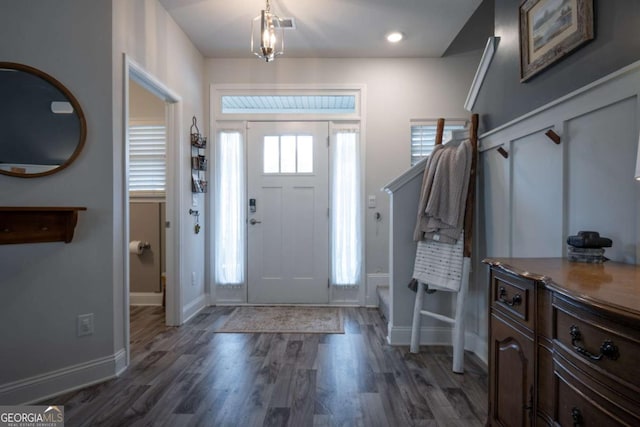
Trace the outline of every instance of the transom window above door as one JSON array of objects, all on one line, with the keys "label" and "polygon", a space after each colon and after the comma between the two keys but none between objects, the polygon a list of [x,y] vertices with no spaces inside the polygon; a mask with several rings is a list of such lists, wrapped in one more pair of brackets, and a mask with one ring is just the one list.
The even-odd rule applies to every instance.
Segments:
[{"label": "transom window above door", "polygon": [[357,100],[355,95],[308,95],[298,93],[286,95],[225,95],[221,96],[221,105],[223,114],[268,114],[272,113],[285,114],[352,114],[356,112],[356,102]]},{"label": "transom window above door", "polygon": [[313,137],[310,135],[281,135],[279,136],[265,136],[263,142],[263,173],[268,174],[306,174],[313,173]]},{"label": "transom window above door", "polygon": [[360,120],[361,114],[362,92],[364,88],[357,85],[350,85],[346,87],[315,85],[308,87],[304,85],[252,85],[248,86],[231,84],[212,85],[211,100],[211,112],[214,117],[226,120],[249,120],[272,121],[305,120],[314,121],[349,120]]}]

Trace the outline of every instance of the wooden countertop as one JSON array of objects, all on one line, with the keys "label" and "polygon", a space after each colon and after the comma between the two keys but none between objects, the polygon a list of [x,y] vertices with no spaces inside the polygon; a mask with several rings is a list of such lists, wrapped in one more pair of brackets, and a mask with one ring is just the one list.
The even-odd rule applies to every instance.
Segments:
[{"label": "wooden countertop", "polygon": [[640,321],[640,266],[609,261],[601,264],[593,264],[574,262],[561,258],[488,258],[482,261],[491,266],[516,275],[541,282],[546,286],[553,290],[607,310],[633,317]]}]

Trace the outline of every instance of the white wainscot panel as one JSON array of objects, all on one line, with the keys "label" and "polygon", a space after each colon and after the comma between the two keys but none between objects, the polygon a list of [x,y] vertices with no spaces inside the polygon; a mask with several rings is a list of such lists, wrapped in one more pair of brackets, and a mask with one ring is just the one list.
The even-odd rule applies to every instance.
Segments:
[{"label": "white wainscot panel", "polygon": [[613,260],[629,263],[636,263],[637,213],[635,203],[638,198],[638,182],[633,180],[633,174],[638,137],[636,120],[638,116],[637,105],[637,97],[633,96],[578,117],[567,122],[568,134],[570,138],[568,142],[568,222],[567,231],[571,236],[582,230],[598,231],[602,236],[613,239],[613,247],[606,249],[605,256]]},{"label": "white wainscot panel", "polygon": [[[484,226],[487,256],[499,257],[504,255],[517,257],[565,256],[567,235],[575,235],[579,230],[595,231],[613,240],[613,247],[606,249],[605,256],[614,261],[636,264],[640,258],[640,184],[634,178],[640,126],[640,61],[624,68],[504,125],[481,135],[481,160],[485,218],[481,218],[479,229]],[[503,145],[509,155],[510,168],[505,172],[498,164],[497,148]],[[561,144],[556,146],[544,136],[545,131],[552,128],[561,136]],[[509,235],[506,244],[504,230],[506,226]]]},{"label": "white wainscot panel", "polygon": [[495,147],[480,154],[481,185],[479,191],[483,192],[479,200],[479,208],[480,222],[484,228],[478,228],[477,235],[485,238],[478,242],[480,247],[484,242],[485,248],[479,247],[480,258],[488,256],[493,257],[503,257],[510,256],[510,239],[509,226],[510,222],[509,201],[510,188],[509,169],[509,160],[500,155]]},{"label": "white wainscot panel", "polygon": [[562,257],[564,245],[562,241],[562,210],[563,206],[562,193],[563,184],[562,173],[562,146],[554,143],[541,131],[513,141],[511,145],[511,156],[513,160],[512,175],[512,223],[511,244],[513,257]]}]

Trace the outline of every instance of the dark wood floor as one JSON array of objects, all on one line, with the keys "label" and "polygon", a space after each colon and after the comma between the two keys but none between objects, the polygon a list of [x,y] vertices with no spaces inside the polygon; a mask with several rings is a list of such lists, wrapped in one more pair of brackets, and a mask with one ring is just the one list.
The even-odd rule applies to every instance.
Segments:
[{"label": "dark wood floor", "polygon": [[131,311],[131,366],[119,377],[101,384],[53,398],[43,403],[65,405],[66,426],[132,425],[151,426],[434,426],[483,426],[487,410],[487,380],[485,367],[472,355],[465,355],[465,375],[451,373],[451,347],[423,347],[418,355],[409,354],[408,347],[392,347],[386,344],[386,325],[376,309],[344,308],[346,334],[228,334],[214,332],[232,311],[233,307],[209,307],[181,328],[163,326],[163,311],[159,308],[133,307]]}]

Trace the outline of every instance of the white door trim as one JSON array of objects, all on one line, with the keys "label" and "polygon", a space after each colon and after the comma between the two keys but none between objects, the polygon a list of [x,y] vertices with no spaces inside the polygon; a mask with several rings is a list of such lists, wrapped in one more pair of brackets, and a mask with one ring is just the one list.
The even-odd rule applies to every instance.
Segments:
[{"label": "white door trim", "polygon": [[[366,206],[366,197],[367,191],[375,191],[367,188],[366,183],[367,95],[367,89],[366,84],[349,83],[345,84],[321,84],[317,85],[299,84],[210,84],[209,115],[211,134],[214,141],[220,129],[228,128],[230,124],[236,126],[240,123],[245,124],[250,121],[329,121],[331,125],[346,122],[358,122],[360,126],[360,136],[359,141],[360,147],[361,199],[362,207]],[[254,93],[271,94],[281,91],[294,91],[320,94],[325,92],[338,91],[357,95],[357,113],[352,115],[296,114],[220,114],[222,94]],[[235,289],[220,289],[215,282],[215,277],[211,268],[206,273],[210,291],[211,304],[242,304],[247,302],[246,284]],[[333,288],[330,297],[330,305],[365,305],[366,285],[366,256],[367,237],[366,233],[367,209],[362,209],[361,231],[362,235],[362,265],[360,290],[354,300],[333,301]],[[209,212],[215,212],[213,186],[210,193]],[[215,266],[214,250],[209,250],[208,265]],[[209,249],[215,237],[212,230],[208,232]],[[243,136],[245,143],[247,136],[245,127]],[[214,161],[214,153],[210,162]],[[239,289],[242,295],[237,292]]]},{"label": "white door trim", "polygon": [[129,180],[128,165],[129,142],[128,137],[129,101],[129,79],[131,78],[166,102],[165,117],[167,128],[167,144],[166,221],[171,225],[166,234],[166,325],[179,325],[183,323],[181,290],[172,284],[179,283],[182,261],[180,251],[181,236],[180,217],[177,213],[181,210],[182,188],[180,182],[183,166],[177,161],[182,143],[180,128],[182,121],[181,105],[182,99],[174,92],[125,53],[124,60],[122,136],[124,146],[122,151],[123,159],[122,182],[120,190],[122,206],[123,229],[122,239],[119,243],[122,251],[124,271],[124,285],[122,297],[122,307],[126,356],[126,365],[130,360],[130,324],[129,317],[130,289],[129,276],[130,272],[128,243],[130,238],[128,225],[130,218],[128,187]]}]

